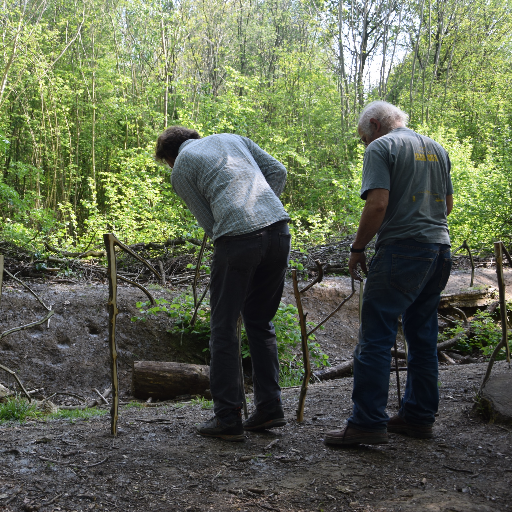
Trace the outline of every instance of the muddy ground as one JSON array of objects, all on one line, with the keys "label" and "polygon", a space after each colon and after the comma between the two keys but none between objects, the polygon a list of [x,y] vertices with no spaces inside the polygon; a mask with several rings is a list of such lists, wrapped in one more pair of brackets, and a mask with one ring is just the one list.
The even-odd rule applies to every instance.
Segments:
[{"label": "muddy ground", "polygon": [[[351,377],[310,385],[303,424],[294,421],[299,389],[293,388],[282,390],[288,426],[265,434],[248,434],[244,443],[228,443],[195,435],[194,424],[208,418],[213,413],[192,401],[159,404],[155,407],[135,407],[131,398],[131,367],[134,360],[183,361],[205,363],[201,347],[167,334],[168,320],[160,318],[146,324],[130,320],[136,314],[135,301],[145,299],[139,290],[122,285],[119,292],[118,336],[122,406],[120,414],[118,438],[112,439],[107,405],[102,415],[85,420],[41,420],[18,424],[0,424],[0,511],[58,510],[245,511],[263,510],[302,511],[362,510],[369,511],[473,511],[506,510],[512,507],[512,427],[486,423],[477,413],[474,399],[487,365],[483,362],[441,366],[440,381],[441,402],[433,440],[416,440],[391,434],[389,445],[351,449],[326,448],[322,442],[324,431],[341,427],[350,411]],[[93,388],[103,390],[109,386],[109,360],[107,340],[107,283],[29,284],[55,312],[50,322],[0,339],[0,363],[16,371],[28,388],[43,388],[46,396],[56,392],[72,392],[94,398]],[[317,339],[334,364],[349,359],[356,342],[358,322],[358,294],[321,331]],[[0,312],[0,332],[42,317],[44,310],[21,286],[5,281]],[[310,320],[319,320],[351,291],[348,278],[330,278],[305,294],[304,307]],[[457,270],[451,277],[447,292],[458,290],[469,286],[469,273]],[[476,285],[496,285],[493,268],[482,268],[477,271]],[[390,375],[389,415],[397,410],[396,379]],[[155,297],[169,297],[177,292],[153,287]],[[294,303],[290,283],[285,288],[284,302]],[[492,372],[510,372],[508,365],[499,361]],[[2,372],[0,382],[11,387],[14,379]],[[60,403],[74,404],[72,397],[61,396]],[[507,282],[512,286],[512,274],[507,271]]]}]

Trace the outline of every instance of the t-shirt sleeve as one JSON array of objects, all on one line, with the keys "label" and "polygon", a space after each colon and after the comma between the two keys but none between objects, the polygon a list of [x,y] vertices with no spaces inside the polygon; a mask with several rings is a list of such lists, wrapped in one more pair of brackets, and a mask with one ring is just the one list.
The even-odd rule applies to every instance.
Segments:
[{"label": "t-shirt sleeve", "polygon": [[390,173],[389,164],[387,156],[377,149],[373,147],[369,146],[364,154],[362,183],[360,195],[362,199],[366,200],[368,192],[373,189],[385,189],[390,190]]}]

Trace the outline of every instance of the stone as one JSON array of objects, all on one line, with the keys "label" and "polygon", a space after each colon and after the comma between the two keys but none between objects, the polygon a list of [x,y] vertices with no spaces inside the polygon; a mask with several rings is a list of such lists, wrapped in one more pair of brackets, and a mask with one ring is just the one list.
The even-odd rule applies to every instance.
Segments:
[{"label": "stone", "polygon": [[508,373],[506,374],[491,376],[482,390],[480,396],[480,403],[486,416],[493,422],[512,424],[512,395],[510,391],[512,387],[512,374]]}]

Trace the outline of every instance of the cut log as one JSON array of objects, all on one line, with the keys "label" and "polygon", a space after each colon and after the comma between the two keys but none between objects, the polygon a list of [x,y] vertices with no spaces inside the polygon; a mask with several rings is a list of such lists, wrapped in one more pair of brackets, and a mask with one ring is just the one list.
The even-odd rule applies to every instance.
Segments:
[{"label": "cut log", "polygon": [[337,378],[350,376],[352,374],[353,364],[353,360],[350,360],[341,364],[314,372],[313,375],[316,379],[323,380],[335,379]]},{"label": "cut log", "polygon": [[496,300],[497,294],[497,288],[486,286],[482,288],[478,287],[469,288],[457,293],[452,293],[442,294],[439,306],[439,309],[448,309],[453,307],[462,308],[487,306]]},{"label": "cut log", "polygon": [[210,385],[209,380],[209,366],[172,362],[140,361],[133,363],[133,395],[138,398],[143,399],[152,398],[164,400],[172,399],[184,395],[196,395],[211,398],[209,390]]}]

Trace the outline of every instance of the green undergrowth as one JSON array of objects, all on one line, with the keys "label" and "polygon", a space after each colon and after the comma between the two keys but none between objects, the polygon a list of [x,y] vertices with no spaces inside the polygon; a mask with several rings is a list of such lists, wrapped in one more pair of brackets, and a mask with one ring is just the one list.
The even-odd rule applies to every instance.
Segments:
[{"label": "green undergrowth", "polygon": [[97,416],[102,416],[107,414],[110,412],[106,409],[89,408],[82,410],[59,410],[58,412],[49,414],[44,417],[50,419],[67,419],[73,421],[79,419],[86,419]]},{"label": "green undergrowth", "polygon": [[193,405],[200,405],[202,410],[203,409],[208,410],[213,409],[213,400],[209,400],[203,397],[192,398],[191,403]]},{"label": "green undergrowth", "polygon": [[9,397],[2,403],[0,403],[0,423],[12,421],[23,423],[29,419],[34,419],[38,417],[39,413],[37,412],[35,403],[30,403],[28,400],[16,397]]},{"label": "green undergrowth", "polygon": [[[207,297],[202,303],[198,311],[195,323],[191,327],[191,322],[195,308],[193,296],[189,293],[183,293],[172,300],[158,299],[156,306],[151,307],[150,302],[138,302],[139,315],[132,318],[132,321],[147,321],[157,314],[162,313],[168,316],[172,322],[168,331],[173,335],[201,340],[204,344],[203,352],[209,352],[208,343],[210,336],[210,306]],[[286,387],[300,384],[304,374],[301,347],[301,334],[297,308],[290,304],[281,303],[273,320],[276,333],[278,353],[280,362],[280,385]],[[311,335],[308,340],[311,364],[314,369],[329,366],[328,355],[323,352],[314,335]],[[250,357],[249,343],[244,326],[242,332],[242,357],[245,359]],[[309,330],[314,326],[311,322],[307,322]]]},{"label": "green undergrowth", "polygon": [[[491,355],[495,348],[501,340],[502,334],[501,327],[498,322],[499,314],[499,307],[497,312],[493,315],[486,311],[478,311],[471,320],[471,328],[469,333],[464,335],[453,348],[463,353],[470,354],[468,353],[478,352],[487,357]],[[439,337],[439,342],[450,339],[463,332],[465,329],[462,322],[458,322],[455,326],[444,331]],[[506,350],[504,346],[497,355],[498,361],[506,358]],[[512,346],[509,332],[509,345]]]},{"label": "green undergrowth", "polygon": [[104,409],[89,408],[82,410],[62,410],[52,413],[45,413],[37,409],[37,402],[29,402],[27,399],[17,396],[7,398],[4,402],[0,403],[0,423],[11,422],[23,423],[30,420],[42,420],[65,419],[73,421],[79,419],[87,419],[94,416],[101,416],[107,414],[108,411]]}]

